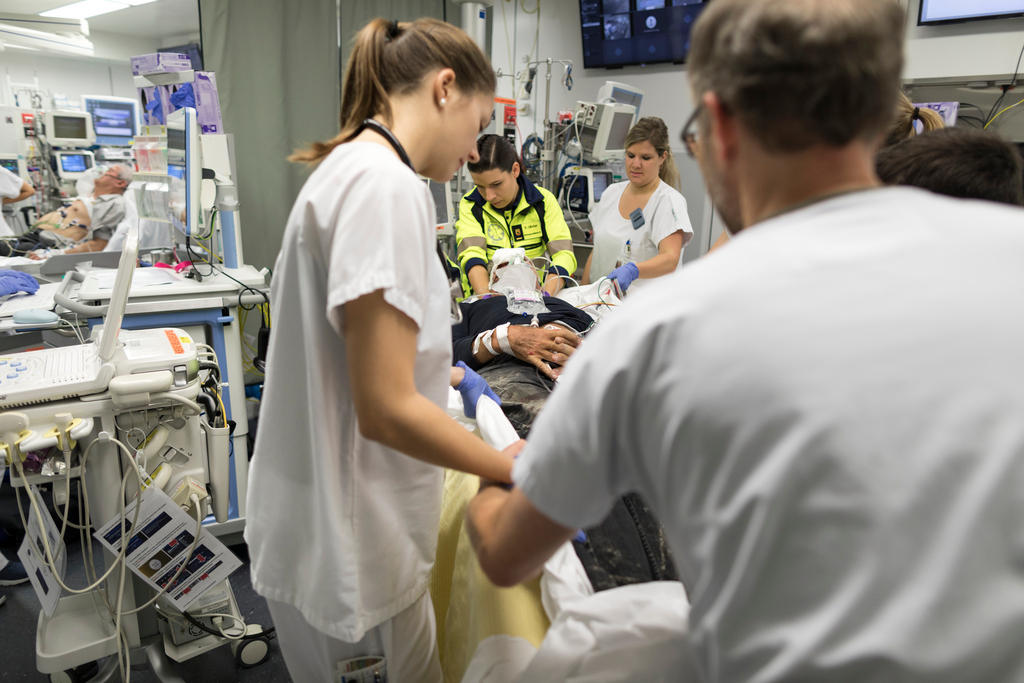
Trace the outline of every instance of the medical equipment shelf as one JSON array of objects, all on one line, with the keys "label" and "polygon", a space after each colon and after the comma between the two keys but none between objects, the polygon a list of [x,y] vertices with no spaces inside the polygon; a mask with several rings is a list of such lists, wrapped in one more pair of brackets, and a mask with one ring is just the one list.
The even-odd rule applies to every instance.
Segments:
[{"label": "medical equipment shelf", "polygon": [[159,85],[167,85],[191,83],[195,80],[194,70],[186,70],[188,71],[166,72],[162,72],[143,75],[138,75],[133,77],[135,88],[144,88]]},{"label": "medical equipment shelf", "polygon": [[[211,532],[221,537],[241,531],[244,523],[248,470],[248,424],[245,418],[244,374],[241,352],[241,332],[236,316],[230,312],[239,306],[239,294],[244,305],[264,302],[262,295],[240,292],[240,285],[218,275],[207,278],[200,284],[190,280],[177,283],[131,289],[122,329],[142,329],[164,327],[199,327],[209,330],[209,342],[220,361],[222,382],[228,384],[223,399],[228,417],[237,423],[230,440],[229,521],[210,525]],[[109,299],[109,290],[101,291],[85,274],[70,272],[54,299],[56,303],[82,316],[87,316],[90,327],[100,322],[99,317],[107,308],[106,303],[95,305],[82,302]],[[257,290],[266,290],[266,272],[246,266],[236,269],[224,269],[244,284]],[[70,290],[73,281],[82,283],[76,297],[72,298]]]},{"label": "medical equipment shelf", "polygon": [[[171,659],[178,662],[183,662],[217,648],[227,643],[225,638],[210,634],[195,640],[179,645],[175,644],[168,632],[164,630],[162,634],[165,653]],[[226,591],[230,607],[227,613],[235,616],[238,620],[224,630],[232,631],[236,629],[235,624],[244,622],[230,583],[226,583]]]},{"label": "medical equipment shelf", "polygon": [[117,653],[117,636],[112,622],[100,616],[97,604],[102,598],[94,592],[64,595],[60,598],[53,616],[48,617],[42,610],[39,614],[36,633],[36,665],[39,672],[46,674],[57,673]]}]

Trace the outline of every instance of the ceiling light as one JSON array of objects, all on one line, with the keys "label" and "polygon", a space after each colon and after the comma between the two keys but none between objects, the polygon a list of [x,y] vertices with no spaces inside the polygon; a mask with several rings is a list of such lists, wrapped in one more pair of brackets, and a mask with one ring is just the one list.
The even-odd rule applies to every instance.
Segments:
[{"label": "ceiling light", "polygon": [[133,6],[148,4],[157,1],[155,0],[118,0],[128,5]]},{"label": "ceiling light", "polygon": [[110,0],[82,0],[77,2],[43,12],[39,12],[40,16],[65,18],[80,19],[92,17],[124,9],[129,6],[127,2]]}]

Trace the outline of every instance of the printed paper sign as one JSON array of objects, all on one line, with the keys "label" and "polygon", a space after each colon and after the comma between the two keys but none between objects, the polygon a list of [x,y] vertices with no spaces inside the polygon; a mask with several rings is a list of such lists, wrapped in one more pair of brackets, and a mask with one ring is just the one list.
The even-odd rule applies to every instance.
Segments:
[{"label": "printed paper sign", "polygon": [[[28,526],[24,540],[18,552],[18,556],[23,565],[44,612],[48,616],[52,616],[55,610],[62,591],[47,561],[39,521],[35,507],[31,507],[27,521]],[[40,505],[45,533],[54,564],[59,576],[63,580],[66,575],[67,556],[64,543],[49,512],[41,503],[42,499],[35,485],[30,487],[32,495]]]},{"label": "printed paper sign", "polygon": [[[136,530],[131,528],[136,502],[132,501],[125,510],[125,527],[128,543],[125,559],[129,568],[154,589],[163,590],[176,608],[183,611],[204,592],[227,578],[241,563],[224,545],[205,529],[201,530],[198,544],[192,554],[188,552],[195,541],[196,521],[186,513],[163,491],[150,487],[143,492]],[[97,530],[94,535],[107,549],[116,554],[121,551],[122,532],[120,514]],[[183,561],[186,566],[172,583]]]}]

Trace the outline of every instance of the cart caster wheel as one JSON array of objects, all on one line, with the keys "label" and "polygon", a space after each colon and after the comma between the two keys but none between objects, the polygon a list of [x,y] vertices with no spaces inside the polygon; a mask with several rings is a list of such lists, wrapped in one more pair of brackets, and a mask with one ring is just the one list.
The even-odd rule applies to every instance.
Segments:
[{"label": "cart caster wheel", "polygon": [[49,679],[52,683],[83,683],[89,680],[98,673],[99,667],[97,662],[89,662],[72,669],[50,674]]},{"label": "cart caster wheel", "polygon": [[259,665],[266,661],[269,656],[270,650],[269,640],[265,637],[257,637],[244,640],[233,646],[236,664],[242,668],[250,668]]}]

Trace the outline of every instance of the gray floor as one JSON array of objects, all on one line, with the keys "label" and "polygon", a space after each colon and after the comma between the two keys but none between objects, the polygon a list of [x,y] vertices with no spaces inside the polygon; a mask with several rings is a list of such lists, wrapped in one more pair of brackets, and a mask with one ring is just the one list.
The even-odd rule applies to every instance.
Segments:
[{"label": "gray floor", "polygon": [[[30,584],[26,583],[13,587],[0,587],[0,595],[7,595],[7,601],[0,609],[0,660],[0,681],[48,681],[48,676],[38,673],[35,664],[35,629],[40,606]],[[247,669],[237,667],[230,648],[226,645],[181,664],[172,664],[175,673],[189,683],[240,681],[245,683],[286,682],[290,680],[275,640],[271,640],[270,657],[261,665]],[[272,624],[265,601],[253,591],[249,580],[248,559],[244,545],[232,547],[233,551],[244,561],[244,565],[231,576],[230,581],[240,609],[247,622],[251,624],[258,623],[268,629]],[[69,568],[67,582],[71,587],[85,585],[77,536],[68,533]],[[148,666],[132,666],[131,679],[133,683],[155,683],[159,680]],[[13,559],[13,553],[5,549],[5,554]]]}]

